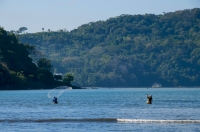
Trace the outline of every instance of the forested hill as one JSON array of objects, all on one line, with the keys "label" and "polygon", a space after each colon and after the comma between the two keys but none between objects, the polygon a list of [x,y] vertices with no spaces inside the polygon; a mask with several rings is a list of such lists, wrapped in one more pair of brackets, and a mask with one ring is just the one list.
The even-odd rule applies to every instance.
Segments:
[{"label": "forested hill", "polygon": [[122,15],[103,21],[92,22],[82,25],[76,29],[69,32],[64,30],[23,34],[19,36],[20,41],[24,43],[28,43],[35,46],[40,51],[48,58],[52,60],[54,68],[60,73],[72,73],[77,84],[81,86],[101,86],[108,87],[112,86],[117,87],[149,87],[156,82],[161,84],[165,87],[170,86],[200,86],[200,9],[198,8],[166,13],[159,15],[150,14],[140,15]]},{"label": "forested hill", "polygon": [[0,28],[0,90],[7,90],[28,89],[50,88],[61,85],[60,82],[54,81],[53,75],[50,71],[52,65],[50,64],[50,60],[49,60],[45,58],[41,58],[36,62],[38,63],[33,63],[31,58],[28,56],[34,52],[35,51],[34,47],[27,44],[19,43],[17,37],[12,33],[10,33],[5,30],[1,27]]}]

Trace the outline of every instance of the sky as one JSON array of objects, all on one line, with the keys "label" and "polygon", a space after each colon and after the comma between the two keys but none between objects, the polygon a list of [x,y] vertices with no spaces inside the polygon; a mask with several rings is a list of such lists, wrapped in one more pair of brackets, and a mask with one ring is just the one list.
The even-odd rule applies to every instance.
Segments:
[{"label": "sky", "polygon": [[107,19],[119,16],[123,14],[135,15],[140,14],[163,14],[163,12],[173,12],[186,9],[200,8],[200,0],[0,0],[0,26],[4,28],[5,30],[9,31],[13,30],[17,30],[21,27],[27,27],[28,29],[26,32],[30,33],[41,32],[43,27],[45,32],[49,29],[53,31],[56,31],[60,29],[66,29],[70,31],[77,28],[82,25],[91,22],[95,22],[101,20],[105,21]]}]

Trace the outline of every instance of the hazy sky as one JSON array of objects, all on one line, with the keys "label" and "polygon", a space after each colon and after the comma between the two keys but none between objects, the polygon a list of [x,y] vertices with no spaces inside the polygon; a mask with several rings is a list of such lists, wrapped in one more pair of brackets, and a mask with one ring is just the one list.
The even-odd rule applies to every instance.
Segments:
[{"label": "hazy sky", "polygon": [[41,32],[43,27],[45,31],[46,30],[50,29],[54,31],[65,28],[70,31],[84,24],[91,22],[95,22],[101,20],[106,20],[112,17],[120,16],[122,14],[130,14],[130,15],[150,13],[157,14],[161,14],[164,12],[173,12],[179,10],[196,8],[200,8],[200,0],[0,0],[0,26],[9,31],[12,30],[17,30],[21,27],[26,27],[29,29],[26,31],[30,33],[35,32]]}]

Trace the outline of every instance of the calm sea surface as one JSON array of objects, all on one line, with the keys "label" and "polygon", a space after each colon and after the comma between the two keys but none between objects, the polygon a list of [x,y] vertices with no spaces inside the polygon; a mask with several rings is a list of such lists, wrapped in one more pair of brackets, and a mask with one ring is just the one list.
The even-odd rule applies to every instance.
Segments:
[{"label": "calm sea surface", "polygon": [[[200,132],[200,88],[125,88],[99,88],[97,89],[69,90],[62,91],[61,89],[57,90],[31,90],[9,91],[0,91],[0,98],[1,102],[0,109],[0,132],[62,132],[66,131],[83,132],[81,131],[90,132],[123,131],[154,132]],[[149,94],[153,96],[153,105],[146,104],[146,94]],[[52,96],[58,96],[59,93],[58,104],[52,103]]]}]

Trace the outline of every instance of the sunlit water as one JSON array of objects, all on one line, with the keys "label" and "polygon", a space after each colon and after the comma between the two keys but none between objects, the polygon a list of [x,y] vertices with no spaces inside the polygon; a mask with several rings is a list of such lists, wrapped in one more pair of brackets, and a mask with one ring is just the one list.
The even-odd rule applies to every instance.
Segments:
[{"label": "sunlit water", "polygon": [[[1,102],[0,109],[0,132],[7,132],[16,131],[23,132],[35,132],[40,131],[45,132],[78,131],[83,131],[92,132],[96,131],[100,132],[111,131],[136,131],[172,132],[176,131],[183,132],[200,132],[200,88],[123,88],[99,88],[97,89],[69,90],[64,91],[58,98],[58,104],[52,103],[52,98],[48,98],[48,94],[50,90],[33,90],[11,91],[0,91],[0,98]],[[146,94],[150,94],[153,95],[153,105],[146,104]]]}]

